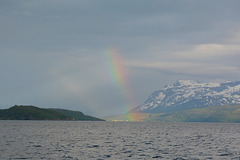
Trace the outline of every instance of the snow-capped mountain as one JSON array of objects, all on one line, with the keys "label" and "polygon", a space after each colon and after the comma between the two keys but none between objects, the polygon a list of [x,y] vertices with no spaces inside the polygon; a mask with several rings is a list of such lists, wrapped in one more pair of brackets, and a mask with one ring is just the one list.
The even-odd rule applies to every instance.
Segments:
[{"label": "snow-capped mountain", "polygon": [[178,111],[182,110],[186,110],[196,108],[200,108],[216,106],[231,104],[240,104],[240,81],[234,81],[236,82],[229,81],[221,83],[202,83],[197,81],[191,80],[179,80],[174,84],[166,86],[164,89],[156,91],[146,100],[144,104],[137,107],[131,112],[154,113],[160,113]]}]

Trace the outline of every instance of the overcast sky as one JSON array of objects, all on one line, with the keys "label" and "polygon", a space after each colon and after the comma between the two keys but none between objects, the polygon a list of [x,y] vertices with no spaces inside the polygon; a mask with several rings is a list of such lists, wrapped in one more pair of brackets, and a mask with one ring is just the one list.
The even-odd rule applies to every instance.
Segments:
[{"label": "overcast sky", "polygon": [[[143,103],[153,91],[161,89],[166,85],[181,79],[191,79],[205,82],[230,80],[235,81],[240,80],[240,0],[234,0],[20,0],[0,0],[0,7],[0,102],[1,108],[6,108],[16,104],[33,105],[45,108],[62,108],[78,110],[99,117],[124,113],[130,109]],[[112,51],[122,59],[120,69],[124,69],[124,76],[125,82],[117,83],[109,79],[111,58],[108,53]]]}]

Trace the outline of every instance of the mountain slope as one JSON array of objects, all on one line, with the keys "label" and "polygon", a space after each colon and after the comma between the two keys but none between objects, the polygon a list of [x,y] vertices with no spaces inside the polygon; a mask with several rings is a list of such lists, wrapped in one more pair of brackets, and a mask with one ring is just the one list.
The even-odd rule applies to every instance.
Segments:
[{"label": "mountain slope", "polygon": [[[209,107],[198,109],[193,109],[189,110],[179,111],[168,113],[138,113],[138,114],[140,121],[150,121],[171,122],[211,122],[232,123],[240,123],[240,105],[225,105],[221,106]],[[126,114],[124,115],[120,115],[116,116],[106,117],[105,120],[110,121],[126,121],[128,116],[130,115]]]},{"label": "mountain slope", "polygon": [[179,80],[174,84],[166,86],[164,89],[156,91],[146,100],[144,104],[139,106],[130,112],[153,113],[163,113],[179,111],[200,108],[225,105],[232,104],[240,104],[240,81],[232,82],[228,81],[223,83],[201,83],[197,81],[189,80]]},{"label": "mountain slope", "polygon": [[184,111],[180,111],[158,115],[152,116],[151,122],[152,121],[156,121],[175,122],[215,122],[234,123],[240,123],[240,105],[228,105],[226,106],[220,106],[210,107],[199,109],[193,109]]},{"label": "mountain slope", "polygon": [[18,106],[16,105],[8,109],[4,109],[0,110],[0,120],[89,120],[93,121],[100,120],[100,119],[93,117],[84,115],[82,112],[72,111],[68,110],[56,109],[46,109],[40,108],[33,106]]}]

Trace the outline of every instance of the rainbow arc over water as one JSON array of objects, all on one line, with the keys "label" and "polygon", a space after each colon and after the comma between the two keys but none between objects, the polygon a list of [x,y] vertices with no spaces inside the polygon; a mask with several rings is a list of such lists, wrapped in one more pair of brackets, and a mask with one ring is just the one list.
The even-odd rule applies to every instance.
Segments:
[{"label": "rainbow arc over water", "polygon": [[131,87],[129,82],[129,78],[128,73],[125,66],[126,66],[124,62],[125,62],[122,56],[120,55],[118,50],[116,49],[112,49],[108,50],[106,55],[108,64],[107,69],[108,67],[110,77],[112,82],[116,85],[126,101],[126,106],[124,106],[126,110],[127,114],[125,118],[126,121],[139,121],[139,114],[137,113],[132,113],[130,112],[136,105],[134,96],[133,91]]}]

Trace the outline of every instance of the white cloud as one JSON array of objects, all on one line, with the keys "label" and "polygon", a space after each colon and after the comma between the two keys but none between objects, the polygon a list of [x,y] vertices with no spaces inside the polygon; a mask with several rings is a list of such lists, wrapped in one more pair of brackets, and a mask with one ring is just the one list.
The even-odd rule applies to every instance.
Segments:
[{"label": "white cloud", "polygon": [[240,51],[240,46],[238,45],[219,44],[201,44],[199,45],[191,46],[189,50],[181,51],[175,53],[176,57],[180,58],[196,60],[207,60],[211,59],[212,60],[226,57],[230,56],[239,55]]}]

